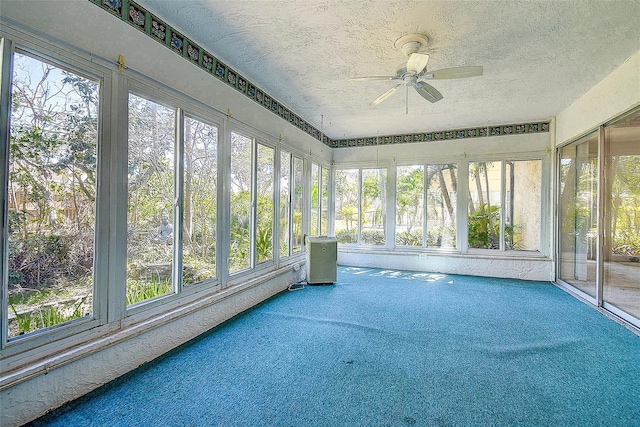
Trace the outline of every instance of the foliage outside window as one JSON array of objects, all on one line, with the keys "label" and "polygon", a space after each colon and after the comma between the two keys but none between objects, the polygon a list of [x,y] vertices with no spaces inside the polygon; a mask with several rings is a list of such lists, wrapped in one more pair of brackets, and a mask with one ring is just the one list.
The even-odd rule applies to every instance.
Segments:
[{"label": "foliage outside window", "polygon": [[[607,182],[610,186],[610,213],[608,228],[609,242],[612,254],[626,256],[636,259],[640,256],[640,131],[640,113],[636,113],[634,120],[620,121],[614,125],[606,128],[606,141],[609,152],[607,172],[609,176]],[[635,136],[635,140],[624,140],[624,132],[632,130]]]},{"label": "foliage outside window", "polygon": [[396,176],[396,220],[395,241],[396,245],[407,246],[415,246],[419,247],[423,246],[424,191],[424,166],[419,165],[417,166],[398,166]]},{"label": "foliage outside window", "polygon": [[312,162],[311,171],[311,202],[310,235],[314,236],[319,235],[327,236],[328,222],[327,224],[328,214],[328,190],[329,170]]},{"label": "foliage outside window", "polygon": [[321,177],[320,175],[321,183],[320,206],[320,235],[328,235],[328,215],[329,193],[329,169],[321,166]]},{"label": "foliage outside window", "polygon": [[12,337],[57,325],[74,319],[93,316],[94,273],[93,269],[96,209],[97,136],[99,93],[99,83],[26,54],[16,52],[13,56],[13,71],[11,89],[9,176],[5,195],[8,200],[8,234],[5,248],[8,268],[8,337]]},{"label": "foliage outside window", "polygon": [[183,258],[183,284],[187,285],[205,280],[216,276],[216,234],[217,212],[217,155],[218,131],[217,127],[187,116],[184,120],[184,193],[182,254]]},{"label": "foliage outside window", "polygon": [[361,243],[372,245],[384,245],[386,241],[386,169],[362,169],[361,211]]},{"label": "foliage outside window", "polygon": [[292,190],[293,188],[292,199],[292,249],[293,253],[302,251],[303,237],[303,231],[302,227],[303,211],[303,159],[294,156],[293,161],[293,172],[292,170],[293,179]]},{"label": "foliage outside window", "polygon": [[595,268],[588,268],[589,264],[593,265],[596,257],[597,213],[598,148],[598,136],[595,132],[572,144],[559,149],[559,195],[558,206],[559,240],[558,275],[560,279],[577,287],[590,296],[595,297],[596,291],[596,283]]},{"label": "foliage outside window", "polygon": [[386,239],[386,169],[347,169],[336,171],[335,180],[335,233],[338,243],[357,243],[369,245],[385,245]]},{"label": "foliage outside window", "polygon": [[426,178],[427,182],[426,207],[427,211],[426,218],[427,224],[426,245],[430,247],[447,248],[456,248],[456,215],[457,193],[457,166],[454,164],[440,164],[438,165],[428,165]]},{"label": "foliage outside window", "polygon": [[603,253],[601,258],[603,262],[603,300],[640,319],[640,287],[631,285],[639,282],[640,272],[640,110],[636,109],[633,113],[622,117],[605,127],[604,141],[606,154],[604,159],[605,205],[604,211],[609,213],[603,220]]},{"label": "foliage outside window", "polygon": [[457,167],[454,163],[440,165],[414,165],[397,167],[396,192],[396,245],[402,246],[431,247],[456,247],[456,223]]},{"label": "foliage outside window", "polygon": [[274,199],[274,183],[275,179],[274,162],[274,149],[258,143],[257,152],[257,172],[256,176],[257,186],[257,226],[255,239],[257,258],[258,263],[266,262],[273,259],[273,255]]},{"label": "foliage outside window", "polygon": [[154,298],[173,291],[174,251],[174,233],[175,139],[175,110],[131,93],[129,97],[128,183],[127,290],[126,296],[128,305]]},{"label": "foliage outside window", "polygon": [[505,185],[506,189],[505,210],[505,224],[504,237],[506,250],[517,250],[540,251],[541,205],[541,163],[538,159],[528,161],[505,161]]},{"label": "foliage outside window", "polygon": [[311,169],[311,205],[310,228],[310,235],[315,236],[319,235],[319,219],[320,217],[319,212],[321,204],[320,201],[320,170],[318,165],[312,162]]},{"label": "foliage outside window", "polygon": [[500,249],[501,185],[501,162],[477,162],[469,164],[469,196],[468,235],[468,244],[470,248]]},{"label": "foliage outside window", "polygon": [[279,214],[280,228],[279,245],[280,257],[283,258],[290,256],[290,228],[291,198],[290,190],[291,182],[291,177],[292,157],[290,152],[285,151],[281,151],[280,158],[280,205]]},{"label": "foliage outside window", "polygon": [[231,138],[230,198],[230,231],[229,272],[232,273],[244,269],[250,268],[251,233],[252,223],[251,207],[252,203],[252,139],[232,131]]},{"label": "foliage outside window", "polygon": [[359,210],[360,173],[359,169],[346,169],[335,171],[335,232],[336,238],[339,243],[357,243],[360,219]]},{"label": "foliage outside window", "polygon": [[[539,250],[541,203],[541,160],[530,161],[505,161],[475,162],[469,164],[469,191],[468,240],[469,247],[498,250]],[[504,206],[502,202],[502,192],[504,186]]]}]

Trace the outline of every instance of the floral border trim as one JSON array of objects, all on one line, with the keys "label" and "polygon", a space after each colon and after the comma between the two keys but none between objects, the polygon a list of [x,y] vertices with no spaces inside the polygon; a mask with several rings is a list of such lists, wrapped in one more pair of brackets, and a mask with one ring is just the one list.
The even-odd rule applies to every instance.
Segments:
[{"label": "floral border trim", "polygon": [[133,0],[88,0],[136,28],[174,52],[235,89],[273,113],[331,148],[352,147],[460,139],[517,134],[549,132],[549,122],[540,122],[461,129],[410,134],[390,135],[351,139],[331,139],[257,86],[169,25]]},{"label": "floral border trim", "polygon": [[464,129],[435,131],[431,132],[409,134],[389,135],[374,137],[357,138],[336,140],[330,140],[330,147],[335,148],[355,147],[377,145],[384,145],[419,142],[429,142],[447,140],[466,139],[491,136],[498,136],[516,134],[524,134],[549,132],[550,122],[535,122],[533,123],[528,123],[504,125],[497,125],[486,127],[479,127]]}]

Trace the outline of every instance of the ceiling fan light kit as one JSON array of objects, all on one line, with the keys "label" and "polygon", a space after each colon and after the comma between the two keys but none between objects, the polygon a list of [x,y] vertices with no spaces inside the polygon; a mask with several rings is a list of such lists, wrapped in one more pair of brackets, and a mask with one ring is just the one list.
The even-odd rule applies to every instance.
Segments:
[{"label": "ceiling fan light kit", "polygon": [[388,98],[402,86],[407,87],[407,94],[406,105],[408,105],[408,88],[413,87],[420,96],[433,103],[438,101],[444,97],[438,90],[424,80],[455,79],[479,76],[483,74],[483,66],[473,66],[455,67],[431,71],[427,70],[429,55],[424,52],[429,39],[423,34],[407,34],[397,39],[394,43],[394,48],[404,54],[408,61],[398,68],[395,75],[387,76],[377,76],[355,77],[349,80],[354,81],[381,80],[395,81],[395,85],[380,95],[371,102],[372,106],[378,105]]}]

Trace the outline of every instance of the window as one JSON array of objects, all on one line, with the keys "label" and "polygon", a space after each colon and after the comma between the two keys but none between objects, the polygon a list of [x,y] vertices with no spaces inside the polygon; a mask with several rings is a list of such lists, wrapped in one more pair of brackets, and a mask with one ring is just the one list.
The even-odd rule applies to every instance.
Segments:
[{"label": "window", "polygon": [[335,232],[338,243],[358,243],[368,245],[385,245],[386,241],[386,169],[346,169],[336,171],[335,188]]},{"label": "window", "polygon": [[335,183],[335,232],[336,238],[339,243],[358,243],[358,233],[360,221],[359,209],[360,171],[357,169],[336,170]]},{"label": "window", "polygon": [[280,228],[279,245],[280,257],[283,258],[290,256],[290,238],[291,234],[290,232],[291,196],[290,192],[291,184],[291,177],[292,157],[290,152],[285,151],[281,151],[280,158],[280,207],[279,212]]},{"label": "window", "polygon": [[515,250],[540,251],[541,203],[541,164],[540,160],[526,161],[505,161],[505,185],[506,189],[505,212],[505,250]]},{"label": "window", "polygon": [[303,191],[304,193],[303,171],[304,163],[303,159],[283,150],[280,153],[280,197],[279,220],[280,229],[279,242],[279,246],[280,258],[284,258],[301,252],[303,245]]},{"label": "window", "polygon": [[396,176],[396,220],[395,241],[396,245],[405,246],[423,246],[424,191],[424,167],[420,165],[418,166],[398,166]]},{"label": "window", "polygon": [[456,247],[456,224],[457,166],[453,164],[442,164],[440,165],[422,165],[398,166],[396,178],[396,245],[400,246],[435,247]]},{"label": "window", "polygon": [[320,185],[321,181],[320,174],[320,170],[318,165],[312,162],[311,169],[311,205],[310,228],[310,235],[315,236],[319,235],[319,228],[320,230],[319,221],[320,216],[319,213],[321,204],[320,201],[321,194],[320,193]]},{"label": "window", "polygon": [[[219,124],[226,118],[209,107],[139,76],[120,74],[116,80],[111,69],[96,64],[83,54],[68,53],[70,65],[61,62],[62,50],[50,50],[29,35],[17,45],[2,37],[0,61],[2,84],[0,128],[8,130],[0,138],[0,156],[5,167],[1,169],[3,217],[7,219],[0,246],[2,284],[0,310],[0,346],[4,358],[20,358],[23,352],[39,347],[27,360],[85,342],[120,329],[120,321],[127,317],[153,327],[155,315],[169,305],[190,307],[179,301],[191,301],[224,287],[230,275],[273,270],[276,260],[302,254],[304,233],[308,231],[307,211],[310,167],[303,156],[282,150],[258,131],[221,133]],[[316,222],[318,234],[326,227],[328,169],[316,164]],[[228,161],[219,163],[219,148],[224,146]],[[42,55],[30,50],[34,47],[46,49]],[[219,210],[221,200],[230,204]]]},{"label": "window", "polygon": [[173,274],[175,266],[174,247],[174,233],[176,223],[174,217],[175,157],[175,128],[176,110],[162,105],[134,94],[129,94],[128,170],[128,209],[127,266],[127,290],[126,297],[128,305],[137,303],[173,292]]},{"label": "window", "polygon": [[230,233],[229,272],[231,273],[251,267],[251,260],[250,256],[251,246],[252,214],[252,145],[253,139],[236,133],[232,131],[231,136],[230,200]]},{"label": "window", "polygon": [[293,169],[292,173],[293,177],[292,189],[293,187],[292,200],[292,249],[294,253],[301,252],[303,241],[303,200],[303,168],[304,164],[302,158],[293,156]]},{"label": "window", "polygon": [[233,273],[241,270],[253,268],[258,264],[273,260],[274,203],[275,191],[275,149],[259,143],[253,138],[232,132],[231,139],[230,210],[231,217],[230,230],[229,272]]},{"label": "window", "polygon": [[328,190],[329,170],[312,162],[311,171],[311,207],[310,230],[310,235],[314,236],[319,235],[327,235],[328,201]]},{"label": "window", "polygon": [[454,164],[439,164],[437,165],[428,165],[426,169],[427,171],[427,191],[426,195],[427,205],[426,221],[427,225],[426,244],[429,247],[446,248],[456,248],[456,214],[457,192],[457,166]]},{"label": "window", "polygon": [[500,245],[501,187],[501,162],[477,162],[469,164],[469,189],[468,244],[470,248],[500,249]]},{"label": "window", "polygon": [[477,248],[497,250],[523,250],[540,251],[541,187],[541,160],[529,161],[498,161],[474,162],[469,164],[469,187],[468,242],[469,248]]},{"label": "window", "polygon": [[321,181],[320,188],[321,186],[320,203],[320,235],[328,235],[328,221],[329,189],[329,168],[321,167]]},{"label": "window", "polygon": [[361,202],[361,243],[371,245],[385,245],[386,239],[386,169],[362,169]]},{"label": "window", "polygon": [[13,73],[11,83],[11,103],[8,177],[4,191],[8,221],[7,234],[3,244],[4,263],[8,268],[8,301],[2,312],[7,313],[8,339],[80,318],[94,318],[94,248],[96,229],[98,134],[98,114],[100,98],[100,85],[98,81],[17,50],[13,56]]},{"label": "window", "polygon": [[274,161],[275,149],[258,143],[257,152],[257,208],[257,227],[255,240],[257,257],[257,262],[262,263],[273,259],[273,244],[274,214],[274,184],[275,180]]},{"label": "window", "polygon": [[217,213],[217,158],[218,128],[195,118],[186,116],[184,120],[183,133],[184,146],[183,171],[184,178],[183,217],[183,238],[182,242],[183,272],[183,285],[200,282],[216,276],[216,235]]}]

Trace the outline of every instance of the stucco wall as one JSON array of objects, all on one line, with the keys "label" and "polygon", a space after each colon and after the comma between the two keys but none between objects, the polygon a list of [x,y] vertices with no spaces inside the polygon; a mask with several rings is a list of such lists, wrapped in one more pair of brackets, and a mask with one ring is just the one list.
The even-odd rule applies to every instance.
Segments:
[{"label": "stucco wall", "polygon": [[[81,396],[106,383],[192,339],[241,312],[286,289],[288,285],[297,281],[299,273],[290,268],[264,282],[256,281],[255,285],[240,292],[230,292],[216,302],[197,311],[182,315],[177,311],[168,314],[163,325],[137,334],[135,329],[144,329],[144,325],[134,325],[128,328],[106,336],[94,343],[90,354],[82,356],[83,348],[76,349],[77,356],[74,360],[73,349],[58,355],[54,355],[39,362],[39,371],[32,375],[30,379],[18,383],[0,392],[1,411],[0,425],[4,427],[19,426],[65,403]],[[119,334],[133,336],[118,342]],[[64,364],[65,358],[73,361]]]},{"label": "stucco wall", "polygon": [[554,281],[553,272],[553,260],[541,256],[500,257],[484,254],[470,254],[460,255],[454,254],[408,253],[396,252],[351,250],[347,249],[339,251],[338,264],[365,267],[396,269],[439,273],[511,278],[526,280]]},{"label": "stucco wall", "polygon": [[640,51],[631,57],[617,69],[582,96],[557,115],[556,120],[556,143],[560,145],[614,118],[618,115],[640,104]]}]

